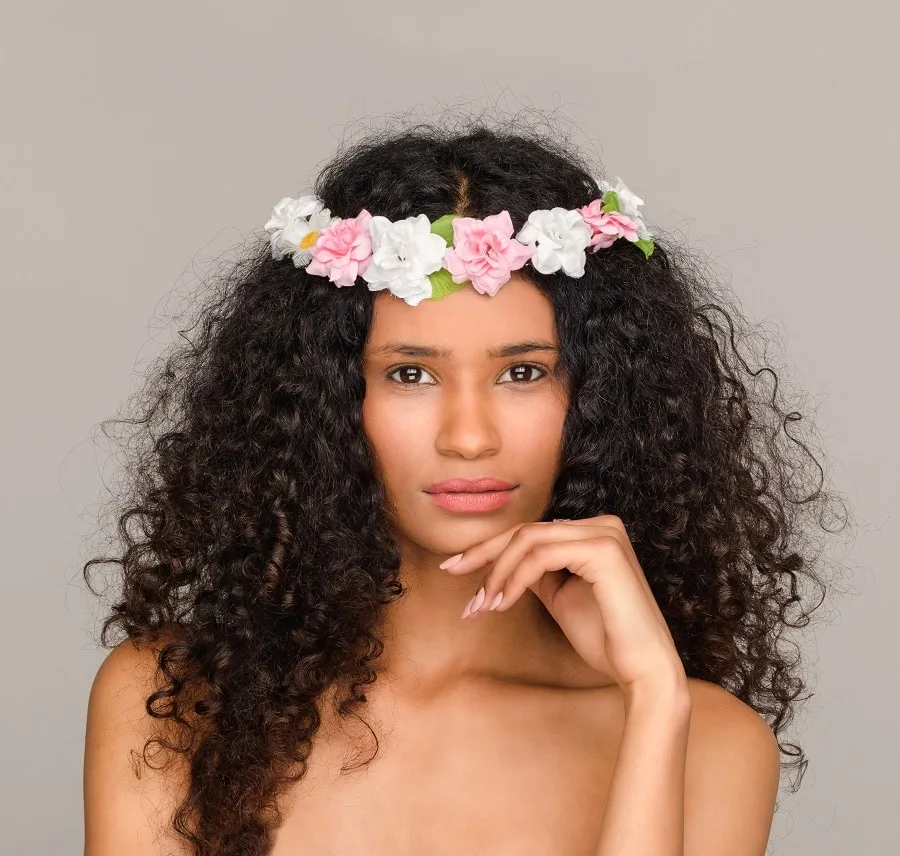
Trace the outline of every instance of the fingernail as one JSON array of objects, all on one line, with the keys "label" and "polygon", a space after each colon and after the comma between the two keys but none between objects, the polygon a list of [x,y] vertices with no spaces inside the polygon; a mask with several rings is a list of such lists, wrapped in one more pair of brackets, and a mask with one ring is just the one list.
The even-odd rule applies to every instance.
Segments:
[{"label": "fingernail", "polygon": [[491,603],[488,610],[493,610],[497,608],[501,602],[503,598],[503,593],[501,590],[496,596]]},{"label": "fingernail", "polygon": [[467,618],[470,613],[472,607],[475,599],[474,595],[466,605],[461,616],[462,620],[463,619]]},{"label": "fingernail", "polygon": [[464,553],[460,553],[450,557],[440,564],[439,567],[442,569],[447,569],[458,563],[461,559]]},{"label": "fingernail", "polygon": [[484,602],[486,594],[483,586],[477,592],[472,608],[473,613],[478,610]]}]

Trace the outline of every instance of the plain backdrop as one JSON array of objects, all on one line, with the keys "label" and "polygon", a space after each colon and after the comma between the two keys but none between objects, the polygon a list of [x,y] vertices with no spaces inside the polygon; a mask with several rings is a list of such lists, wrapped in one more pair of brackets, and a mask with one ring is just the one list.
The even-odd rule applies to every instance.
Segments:
[{"label": "plain backdrop", "polygon": [[772,2],[539,3],[305,2],[34,2],[4,5],[0,16],[3,297],[0,311],[2,368],[2,735],[0,851],[7,855],[82,853],[81,764],[89,685],[104,654],[95,641],[101,613],[81,581],[81,567],[95,546],[105,485],[116,484],[116,465],[97,426],[115,413],[171,334],[162,321],[176,295],[189,295],[208,261],[261,230],[276,200],[300,193],[340,143],[393,115],[439,116],[448,108],[492,115],[536,108],[577,133],[577,143],[644,198],[646,215],[706,254],[739,297],[745,312],[782,345],[771,355],[821,433],[834,486],[845,493],[861,524],[851,542],[836,543],[829,557],[849,568],[852,597],[841,597],[802,641],[814,694],[786,736],[801,744],[811,761],[799,793],[782,797],[770,840],[771,854],[898,854],[898,598],[898,282],[888,256],[898,228],[897,5],[887,0],[848,3]]}]

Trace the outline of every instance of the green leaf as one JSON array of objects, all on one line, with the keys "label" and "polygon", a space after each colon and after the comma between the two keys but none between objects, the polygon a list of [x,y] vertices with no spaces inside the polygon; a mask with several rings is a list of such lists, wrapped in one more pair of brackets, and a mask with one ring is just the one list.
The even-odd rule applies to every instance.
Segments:
[{"label": "green leaf", "polygon": [[448,214],[441,217],[433,223],[431,225],[430,231],[442,237],[447,242],[448,246],[453,247],[453,234],[452,221],[462,215],[454,214]]},{"label": "green leaf", "polygon": [[453,280],[449,270],[443,267],[428,275],[428,277],[432,284],[432,294],[431,299],[438,300],[465,287],[467,281],[457,284]]},{"label": "green leaf", "polygon": [[644,252],[646,258],[649,258],[652,253],[654,248],[654,244],[652,240],[640,239],[634,243]]},{"label": "green leaf", "polygon": [[615,191],[610,190],[605,192],[602,197],[603,201],[602,212],[605,213],[612,211],[621,212],[618,195]]}]

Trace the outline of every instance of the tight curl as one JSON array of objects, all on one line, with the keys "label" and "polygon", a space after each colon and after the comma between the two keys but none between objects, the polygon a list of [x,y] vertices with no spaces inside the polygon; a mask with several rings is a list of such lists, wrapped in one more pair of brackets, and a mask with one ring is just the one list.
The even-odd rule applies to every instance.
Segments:
[{"label": "tight curl", "polygon": [[[135,428],[124,502],[116,507],[121,550],[89,560],[83,570],[89,588],[94,564],[113,565],[118,598],[104,618],[100,642],[108,647],[113,633],[136,642],[158,642],[158,689],[146,699],[147,713],[168,727],[151,741],[189,761],[189,787],[172,820],[198,856],[261,856],[271,851],[280,795],[305,774],[326,688],[339,688],[335,711],[354,716],[376,674],[371,664],[384,650],[377,628],[386,606],[402,595],[399,550],[389,531],[373,450],[362,428],[362,357],[375,295],[362,284],[343,289],[271,255],[263,237],[220,278],[185,341],[164,354],[140,391],[138,414],[124,421]],[[520,270],[551,301],[572,396],[564,427],[562,467],[543,519],[615,514],[623,519],[689,676],[719,684],[764,716],[777,737],[789,723],[805,689],[798,650],[784,651],[786,629],[805,627],[826,592],[808,519],[825,529],[836,494],[823,490],[824,470],[796,430],[800,415],[783,407],[774,370],[750,367],[735,343],[739,313],[697,260],[654,229],[656,246],[650,259],[624,239],[588,257],[584,278]],[[581,206],[600,195],[594,171],[568,143],[523,127],[490,128],[481,123],[454,131],[424,123],[400,130],[375,132],[341,151],[319,172],[313,188],[336,217],[353,217],[363,208],[394,220],[421,213],[433,221],[449,212],[480,218],[507,209],[517,231],[532,209]],[[778,739],[781,749],[801,777],[807,761],[798,745]]]}]

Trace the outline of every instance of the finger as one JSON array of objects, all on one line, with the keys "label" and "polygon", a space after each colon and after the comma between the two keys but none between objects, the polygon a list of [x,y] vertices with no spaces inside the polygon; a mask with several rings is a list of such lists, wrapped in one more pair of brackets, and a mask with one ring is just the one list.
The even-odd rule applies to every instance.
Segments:
[{"label": "finger", "polygon": [[445,569],[446,573],[454,575],[464,575],[482,567],[496,558],[515,534],[517,530],[528,524],[517,524],[517,525],[475,545],[462,553],[460,559]]},{"label": "finger", "polygon": [[521,527],[512,536],[504,549],[494,560],[484,580],[485,596],[479,611],[489,610],[493,600],[529,552],[539,543],[566,543],[571,541],[586,540],[611,531],[608,527],[586,526],[572,527],[562,523],[532,523]]},{"label": "finger", "polygon": [[[633,545],[629,534],[620,516],[607,514],[587,519],[608,527],[613,530],[625,553],[635,574],[648,598],[655,603],[655,599]],[[573,525],[583,521],[572,520]]]},{"label": "finger", "polygon": [[[556,519],[551,522],[536,522],[519,524],[465,551],[454,565],[446,569],[447,573],[464,575],[478,569],[502,556],[517,539],[523,539],[522,544],[534,543],[531,539],[541,536],[552,535],[556,532],[565,531],[568,536],[574,536],[584,530],[595,535],[600,531],[616,538],[628,560],[630,566],[646,597],[655,604],[656,600],[647,581],[623,522],[617,515],[599,515],[594,517],[569,520]],[[478,613],[488,610],[496,597],[484,595]],[[493,568],[490,574],[492,591],[495,572]],[[559,527],[567,527],[564,531]]]},{"label": "finger", "polygon": [[[568,569],[580,577],[580,571],[588,565],[596,563],[597,547],[597,539],[588,538],[578,541],[567,541],[545,542],[534,544],[522,559],[511,575],[507,577],[497,591],[503,595],[500,603],[495,611],[502,612],[512,607],[530,587],[536,585],[545,574],[564,569]],[[604,572],[610,578],[622,575],[622,569],[626,564],[622,555],[618,553],[617,558],[607,563]],[[617,583],[612,579],[607,579],[607,586],[615,588]],[[490,602],[490,595],[486,595],[485,602]],[[626,569],[625,573],[630,575],[630,571]]]},{"label": "finger", "polygon": [[[572,531],[558,529],[562,525],[572,526],[576,525],[581,528],[596,526],[595,521],[601,521],[610,515],[578,520],[556,519],[552,522],[544,521],[536,521],[519,524],[477,544],[460,554],[460,558],[444,570],[449,574],[464,575],[480,568],[496,559],[522,529],[528,528],[545,530],[551,534],[563,531]],[[447,559],[440,566],[446,565]]]}]

